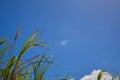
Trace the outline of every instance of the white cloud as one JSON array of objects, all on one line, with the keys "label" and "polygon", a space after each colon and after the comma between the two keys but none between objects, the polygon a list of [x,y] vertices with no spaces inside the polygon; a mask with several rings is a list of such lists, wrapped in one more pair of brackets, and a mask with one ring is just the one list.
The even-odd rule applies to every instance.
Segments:
[{"label": "white cloud", "polygon": [[79,80],[98,80],[98,77],[101,73],[101,79],[99,80],[113,80],[111,75],[109,73],[105,72],[104,72],[101,70],[95,70],[89,75],[84,76],[82,79]]},{"label": "white cloud", "polygon": [[60,42],[63,46],[67,45],[68,44],[68,40],[64,40]]}]

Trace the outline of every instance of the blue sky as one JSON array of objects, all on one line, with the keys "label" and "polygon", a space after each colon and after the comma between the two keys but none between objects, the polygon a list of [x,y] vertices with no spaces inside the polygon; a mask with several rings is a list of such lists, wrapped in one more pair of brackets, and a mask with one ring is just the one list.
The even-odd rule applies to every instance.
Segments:
[{"label": "blue sky", "polygon": [[[22,24],[22,31],[20,39],[18,43],[20,43],[18,47],[20,47],[22,42],[37,28],[38,28],[45,31],[44,35],[44,39],[45,37],[49,43],[55,44],[56,45],[51,46],[50,50],[49,54],[50,53],[56,57],[56,61],[55,62],[61,65],[62,65],[62,71],[60,72],[72,72],[77,74],[77,77],[80,77],[90,72],[94,69],[104,69],[110,72],[115,72],[120,71],[120,62],[119,64],[120,58],[120,26],[120,1],[118,0],[18,0],[0,0],[0,36],[7,36],[12,37],[9,39],[12,39],[17,30],[18,26]],[[33,49],[31,56],[35,55],[38,51],[38,48],[37,51]]]}]

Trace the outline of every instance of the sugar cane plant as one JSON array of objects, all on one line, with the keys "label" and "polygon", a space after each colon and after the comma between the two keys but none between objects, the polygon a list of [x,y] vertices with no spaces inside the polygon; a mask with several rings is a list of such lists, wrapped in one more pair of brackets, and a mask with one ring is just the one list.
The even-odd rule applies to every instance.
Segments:
[{"label": "sugar cane plant", "polygon": [[12,45],[8,45],[8,40],[1,38],[0,39],[0,80],[33,80],[33,78],[34,76],[34,80],[41,80],[45,79],[45,76],[44,75],[48,69],[49,69],[50,65],[52,62],[48,60],[48,56],[43,54],[44,55],[39,55],[35,56],[32,58],[27,60],[23,60],[22,58],[26,52],[32,48],[36,47],[35,46],[39,47],[46,48],[47,45],[43,43],[43,41],[39,39],[38,38],[38,33],[39,31],[37,30],[26,40],[19,53],[18,52],[18,56],[12,55],[13,53],[14,48],[16,40],[18,39],[20,33],[20,29],[18,29],[18,30],[15,37],[14,41]]},{"label": "sugar cane plant", "polygon": [[[17,32],[13,42],[11,46],[9,43],[9,40],[2,38],[0,38],[0,80],[50,80],[46,78],[45,75],[48,70],[53,62],[53,60],[51,59],[49,59],[49,55],[44,54],[40,54],[35,56],[31,58],[26,60],[24,59],[23,58],[24,54],[26,54],[26,52],[32,48],[37,47],[39,47],[47,49],[47,44],[44,44],[44,41],[38,38],[41,36],[42,32],[40,34],[38,29],[28,38],[27,39],[24,43],[24,44],[21,49],[17,54],[17,56],[13,54],[14,52],[15,45],[18,38],[20,34],[20,29],[21,31],[20,27]],[[60,80],[68,80],[68,77],[64,77],[63,79],[59,79]],[[58,80],[58,79],[57,77],[56,80]]]}]

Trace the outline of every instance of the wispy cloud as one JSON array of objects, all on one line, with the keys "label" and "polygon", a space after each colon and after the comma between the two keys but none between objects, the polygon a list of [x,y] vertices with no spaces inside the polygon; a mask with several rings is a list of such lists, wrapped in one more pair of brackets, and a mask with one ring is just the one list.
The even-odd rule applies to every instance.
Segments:
[{"label": "wispy cloud", "polygon": [[68,40],[64,40],[59,42],[64,46],[66,46],[68,44]]}]

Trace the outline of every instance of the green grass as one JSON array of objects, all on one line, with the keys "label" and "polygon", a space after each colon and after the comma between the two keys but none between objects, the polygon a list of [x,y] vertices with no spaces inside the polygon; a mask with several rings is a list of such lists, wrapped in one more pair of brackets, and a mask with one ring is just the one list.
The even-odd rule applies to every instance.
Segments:
[{"label": "green grass", "polygon": [[[33,56],[33,58],[26,60],[23,59],[23,57],[26,53],[27,52],[31,49],[35,47],[39,47],[47,49],[47,44],[44,44],[44,41],[38,38],[41,37],[41,36],[42,33],[39,33],[39,30],[37,30],[28,38],[26,40],[23,45],[21,49],[17,54],[18,56],[13,55],[15,48],[16,42],[19,37],[20,33],[20,29],[18,29],[18,30],[15,37],[12,45],[9,45],[9,40],[2,38],[0,38],[0,80],[50,80],[48,79],[47,79],[45,75],[49,69],[50,69],[53,62],[53,60],[52,59],[48,59],[49,57],[49,55],[43,54],[45,53],[39,55]],[[67,80],[68,79],[67,74],[64,78],[64,80]]]}]

